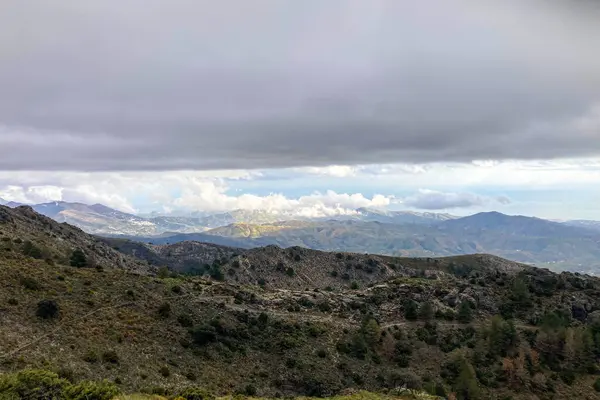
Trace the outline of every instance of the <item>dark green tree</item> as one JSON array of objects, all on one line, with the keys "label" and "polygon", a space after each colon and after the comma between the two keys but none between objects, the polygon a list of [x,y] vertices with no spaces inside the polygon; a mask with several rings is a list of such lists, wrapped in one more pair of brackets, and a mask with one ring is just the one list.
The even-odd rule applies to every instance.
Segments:
[{"label": "dark green tree", "polygon": [[405,317],[408,320],[416,320],[418,317],[418,305],[415,301],[411,300],[409,300],[405,303],[404,307],[404,311]]},{"label": "dark green tree", "polygon": [[468,360],[462,355],[459,361],[459,374],[456,382],[454,386],[458,399],[465,400],[471,400],[480,398],[480,391],[475,370]]},{"label": "dark green tree", "polygon": [[427,321],[431,320],[434,316],[434,310],[433,306],[431,302],[427,301],[428,302],[423,303],[420,308],[419,311],[419,315],[421,319]]},{"label": "dark green tree", "polygon": [[88,263],[87,264],[87,259],[84,253],[81,249],[77,249],[75,250],[74,250],[70,258],[70,264],[71,266],[80,268],[82,267],[86,267]]},{"label": "dark green tree", "polygon": [[473,318],[471,304],[467,301],[462,301],[459,306],[458,314],[457,316],[457,320],[461,323],[468,323],[472,322]]},{"label": "dark green tree", "polygon": [[367,318],[363,323],[362,330],[363,336],[366,342],[370,346],[374,346],[379,340],[381,333],[380,327],[377,321],[372,318]]}]

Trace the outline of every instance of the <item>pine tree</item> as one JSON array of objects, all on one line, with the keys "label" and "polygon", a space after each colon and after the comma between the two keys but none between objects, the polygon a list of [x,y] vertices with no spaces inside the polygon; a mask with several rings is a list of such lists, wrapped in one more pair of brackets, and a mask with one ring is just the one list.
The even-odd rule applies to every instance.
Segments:
[{"label": "pine tree", "polygon": [[370,318],[364,322],[362,329],[365,340],[368,345],[373,346],[378,342],[381,334],[381,331],[379,325],[375,319]]},{"label": "pine tree", "polygon": [[434,315],[434,310],[433,306],[431,302],[427,301],[420,307],[419,314],[421,319],[427,321],[432,319]]},{"label": "pine tree", "polygon": [[480,395],[480,391],[474,368],[467,359],[462,355],[459,361],[459,375],[456,383],[454,387],[456,391],[458,399],[471,400],[478,399]]},{"label": "pine tree", "polygon": [[418,307],[417,303],[412,300],[408,300],[405,304],[405,308],[404,312],[405,314],[405,318],[408,320],[416,320],[418,317]]},{"label": "pine tree", "polygon": [[472,311],[471,306],[468,301],[462,301],[459,307],[457,318],[457,320],[461,323],[470,323],[473,319]]},{"label": "pine tree", "polygon": [[81,249],[77,249],[75,250],[74,250],[70,258],[70,265],[74,267],[78,267],[78,268],[87,266],[87,259],[85,255]]}]

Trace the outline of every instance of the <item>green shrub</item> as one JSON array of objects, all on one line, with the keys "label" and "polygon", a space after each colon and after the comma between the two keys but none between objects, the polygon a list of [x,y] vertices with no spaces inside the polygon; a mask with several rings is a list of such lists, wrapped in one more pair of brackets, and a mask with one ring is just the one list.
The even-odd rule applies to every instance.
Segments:
[{"label": "green shrub", "polygon": [[166,378],[169,377],[171,373],[170,372],[169,368],[165,366],[162,366],[159,370],[159,372],[162,376]]},{"label": "green shrub", "polygon": [[78,384],[67,387],[65,391],[65,398],[71,400],[110,400],[120,393],[116,385],[107,381],[97,382],[87,382],[85,381]]},{"label": "green shrub", "polygon": [[182,286],[176,285],[171,288],[172,293],[179,294],[183,293],[183,291],[181,287]]},{"label": "green shrub", "polygon": [[37,259],[42,259],[43,257],[42,250],[36,246],[30,241],[25,241],[23,245],[23,254],[29,257],[30,257]]},{"label": "green shrub", "polygon": [[289,277],[293,277],[295,274],[295,272],[293,268],[289,267],[286,269],[286,273]]},{"label": "green shrub", "polygon": [[593,387],[594,388],[596,392],[600,392],[600,378],[598,378],[598,380],[597,378],[594,384]]},{"label": "green shrub", "polygon": [[181,326],[185,327],[189,327],[193,326],[193,321],[192,317],[188,314],[182,314],[178,316],[177,320]]},{"label": "green shrub", "polygon": [[168,278],[170,274],[168,267],[164,266],[162,267],[160,267],[157,272],[157,277],[163,279]]},{"label": "green shrub", "polygon": [[113,350],[107,350],[109,351],[105,351],[102,355],[102,360],[107,363],[116,364],[120,363],[119,362],[119,358],[117,352]]},{"label": "green shrub", "polygon": [[38,281],[31,277],[21,277],[20,280],[20,284],[27,289],[30,290],[36,291],[41,289],[41,286]]},{"label": "green shrub", "polygon": [[355,290],[359,289],[359,285],[357,281],[353,281],[350,286],[351,289],[354,290]]},{"label": "green shrub", "polygon": [[165,319],[169,317],[171,313],[171,308],[170,304],[165,302],[159,306],[158,313],[158,314],[161,318],[165,318]]},{"label": "green shrub", "polygon": [[68,381],[60,378],[56,373],[44,370],[24,370],[12,375],[0,376],[0,398],[13,399],[59,399],[64,398],[63,391],[70,385]]},{"label": "green shrub", "polygon": [[99,361],[99,357],[97,353],[95,351],[91,350],[90,350],[84,355],[83,360],[89,363],[95,363]]},{"label": "green shrub", "polygon": [[242,392],[244,395],[249,396],[256,396],[257,392],[257,388],[253,385],[251,384],[247,384],[249,385],[246,385]]},{"label": "green shrub", "polygon": [[216,341],[217,337],[215,328],[210,325],[202,325],[196,327],[191,331],[191,335],[195,344],[200,345],[205,345],[212,342]]},{"label": "green shrub", "polygon": [[570,371],[563,371],[560,373],[560,377],[562,381],[566,384],[570,386],[575,382],[576,378],[576,376],[574,372]]},{"label": "green shrub", "polygon": [[215,396],[209,392],[203,389],[199,388],[189,388],[180,393],[179,392],[179,396],[187,400],[214,400]]}]

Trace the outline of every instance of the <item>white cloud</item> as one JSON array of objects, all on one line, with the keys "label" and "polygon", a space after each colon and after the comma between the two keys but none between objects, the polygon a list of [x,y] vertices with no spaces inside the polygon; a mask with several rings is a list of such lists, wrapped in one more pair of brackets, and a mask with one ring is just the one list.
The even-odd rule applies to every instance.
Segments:
[{"label": "white cloud", "polygon": [[296,172],[323,176],[327,176],[339,178],[355,176],[358,172],[364,168],[363,166],[336,165],[335,165],[323,167],[307,167],[297,168],[291,169]]},{"label": "white cloud", "polygon": [[212,181],[195,181],[182,192],[181,196],[175,199],[173,203],[176,208],[190,210],[220,211],[238,209],[255,210],[259,209],[307,217],[323,217],[337,215],[345,215],[355,213],[355,209],[361,207],[384,207],[390,204],[392,198],[381,195],[374,195],[371,199],[360,193],[349,194],[345,193],[338,193],[330,190],[324,193],[316,192],[312,194],[295,198],[290,198],[280,193],[274,193],[264,196],[259,196],[251,194],[244,194],[237,196],[227,195],[228,187],[224,184]]}]

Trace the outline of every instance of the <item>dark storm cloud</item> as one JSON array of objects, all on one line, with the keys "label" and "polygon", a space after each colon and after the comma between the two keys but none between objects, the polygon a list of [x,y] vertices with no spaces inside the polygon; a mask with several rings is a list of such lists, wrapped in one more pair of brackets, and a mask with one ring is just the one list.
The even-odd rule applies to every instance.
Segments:
[{"label": "dark storm cloud", "polygon": [[4,0],[0,17],[0,169],[64,169],[81,170],[257,168],[336,164],[443,161],[466,161],[474,159],[547,158],[600,154],[600,4],[590,1],[393,0],[349,1],[155,1],[54,1]]}]

